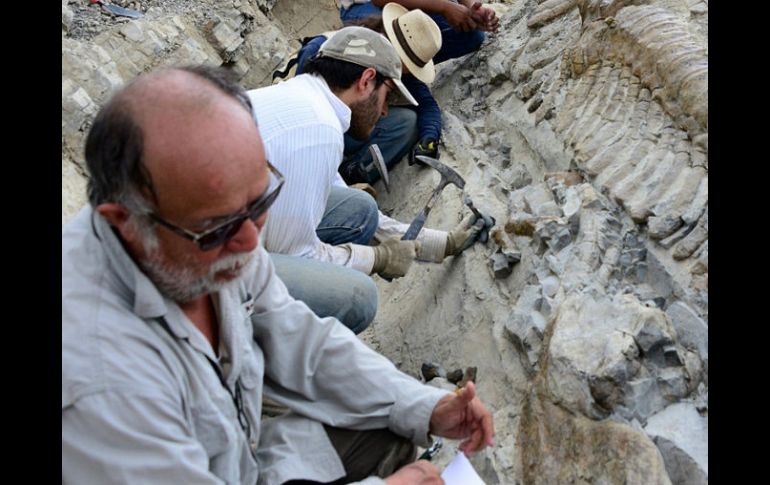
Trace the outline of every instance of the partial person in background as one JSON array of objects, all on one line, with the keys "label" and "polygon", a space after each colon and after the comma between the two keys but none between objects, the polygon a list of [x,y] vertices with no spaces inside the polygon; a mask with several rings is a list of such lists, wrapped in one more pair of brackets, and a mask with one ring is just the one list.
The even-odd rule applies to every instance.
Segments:
[{"label": "partial person in background", "polygon": [[[484,6],[477,0],[392,0],[341,0],[340,17],[344,25],[360,22],[368,17],[382,15],[386,29],[391,28],[397,31],[397,24],[391,17],[384,15],[392,2],[410,10],[419,9],[428,14],[438,26],[441,34],[441,48],[433,57],[433,63],[439,64],[449,59],[454,59],[478,50],[486,37],[485,32],[495,32],[500,24],[494,10]],[[438,158],[438,144],[440,140],[440,123],[438,127],[439,132],[436,138],[432,137],[433,133],[421,133],[418,142],[410,155],[410,164],[415,162],[414,156],[419,154]],[[392,39],[392,33],[389,29],[388,36]]]}]

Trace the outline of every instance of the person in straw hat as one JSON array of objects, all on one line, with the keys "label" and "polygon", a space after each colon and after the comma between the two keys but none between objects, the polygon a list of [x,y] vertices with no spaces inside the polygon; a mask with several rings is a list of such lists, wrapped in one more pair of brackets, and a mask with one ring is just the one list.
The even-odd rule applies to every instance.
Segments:
[{"label": "person in straw hat", "polygon": [[389,1],[393,1],[410,10],[420,9],[427,13],[438,25],[442,34],[442,48],[434,58],[434,63],[439,64],[446,60],[459,57],[477,50],[486,38],[485,32],[495,32],[500,22],[493,9],[483,6],[481,1],[477,0],[341,0],[340,17],[343,23],[347,25],[372,15],[381,15],[384,7]]},{"label": "person in straw hat", "polygon": [[[374,169],[368,146],[377,143],[389,170],[409,152],[410,165],[415,162],[414,154],[422,154],[438,158],[437,144],[441,136],[441,111],[428,86],[435,78],[434,56],[442,47],[441,31],[435,21],[420,9],[410,11],[396,3],[389,3],[384,8],[381,15],[367,17],[355,23],[386,35],[398,53],[403,65],[403,83],[418,103],[416,107],[399,103],[397,99],[389,99],[389,115],[380,119],[371,135],[365,139],[358,139],[349,133],[345,135],[344,159],[340,167],[340,174],[348,184],[366,183],[372,184],[380,178],[379,172]],[[328,32],[306,40],[298,55],[297,73],[304,72],[305,63],[315,55],[323,42],[335,32]]]}]

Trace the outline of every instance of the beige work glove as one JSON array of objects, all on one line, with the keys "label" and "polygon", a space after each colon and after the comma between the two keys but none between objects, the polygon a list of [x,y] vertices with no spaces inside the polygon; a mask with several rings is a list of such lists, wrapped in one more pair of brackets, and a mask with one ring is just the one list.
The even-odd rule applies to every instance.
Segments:
[{"label": "beige work glove", "polygon": [[444,257],[453,256],[457,256],[474,243],[479,236],[480,232],[484,227],[485,221],[482,219],[477,219],[474,214],[469,214],[448,234],[446,248]]},{"label": "beige work glove", "polygon": [[417,249],[419,244],[417,241],[403,241],[394,237],[383,242],[379,245],[373,248],[375,257],[372,273],[376,273],[385,278],[398,278],[405,275],[415,258]]}]

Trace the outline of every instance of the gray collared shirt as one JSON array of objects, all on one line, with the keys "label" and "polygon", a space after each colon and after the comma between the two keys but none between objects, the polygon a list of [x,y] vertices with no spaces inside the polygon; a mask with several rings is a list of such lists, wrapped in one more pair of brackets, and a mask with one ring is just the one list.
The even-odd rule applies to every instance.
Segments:
[{"label": "gray collared shirt", "polygon": [[[363,344],[350,330],[333,318],[318,319],[304,304],[290,297],[262,247],[258,249],[252,268],[242,280],[212,296],[219,320],[222,362],[218,360],[208,342],[174,302],[162,296],[130,258],[105,220],[86,207],[62,231],[62,479],[64,483],[183,483],[274,484],[297,478],[327,482],[345,475],[342,465],[320,423],[355,429],[389,428],[423,446],[427,445],[430,413],[445,392],[425,385],[397,370],[392,363]],[[284,417],[260,421],[262,394],[288,406],[293,411]],[[248,420],[250,437],[240,423],[234,400],[219,380],[217,366],[230,390],[241,389],[241,421]],[[373,477],[365,483],[383,483]]]}]

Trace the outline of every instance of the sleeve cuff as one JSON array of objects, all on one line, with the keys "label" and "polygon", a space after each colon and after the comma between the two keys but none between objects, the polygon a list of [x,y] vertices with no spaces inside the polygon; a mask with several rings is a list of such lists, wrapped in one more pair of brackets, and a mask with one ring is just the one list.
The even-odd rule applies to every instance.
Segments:
[{"label": "sleeve cuff", "polygon": [[362,272],[367,275],[371,274],[374,263],[374,250],[372,247],[368,246],[353,244],[348,244],[345,246],[349,246],[351,252],[350,261],[350,265],[352,268]]},{"label": "sleeve cuff", "polygon": [[424,227],[417,239],[420,243],[420,248],[417,254],[417,260],[438,263],[442,262],[445,256],[448,233],[444,231],[425,228]]},{"label": "sleeve cuff", "polygon": [[420,391],[402,396],[393,406],[389,419],[389,428],[394,432],[410,439],[418,446],[425,447],[430,445],[429,435],[430,420],[433,410],[440,399],[450,393],[445,390],[424,386]]}]

